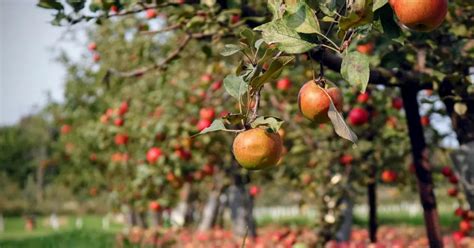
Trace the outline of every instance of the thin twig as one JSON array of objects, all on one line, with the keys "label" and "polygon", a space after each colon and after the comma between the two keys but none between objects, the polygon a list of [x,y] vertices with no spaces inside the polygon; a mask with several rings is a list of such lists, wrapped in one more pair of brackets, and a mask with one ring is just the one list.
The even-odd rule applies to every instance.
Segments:
[{"label": "thin twig", "polygon": [[255,103],[252,109],[252,115],[248,122],[248,124],[252,123],[257,118],[258,110],[258,109],[260,105],[261,91],[263,87],[261,87],[256,91],[255,96]]},{"label": "thin twig", "polygon": [[170,31],[178,29],[182,27],[182,25],[180,24],[174,24],[176,25],[172,25],[159,30],[149,31],[144,31],[140,32],[140,34],[147,35],[153,35]]}]

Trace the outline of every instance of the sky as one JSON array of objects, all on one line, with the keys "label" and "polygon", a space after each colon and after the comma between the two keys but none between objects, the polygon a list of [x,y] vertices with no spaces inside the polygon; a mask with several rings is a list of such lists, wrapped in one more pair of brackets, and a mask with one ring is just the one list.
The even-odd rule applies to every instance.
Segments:
[{"label": "sky", "polygon": [[48,101],[47,93],[49,92],[53,100],[61,102],[63,93],[63,83],[65,75],[65,68],[54,60],[60,49],[63,49],[74,58],[78,58],[83,49],[78,42],[63,41],[63,37],[67,29],[53,26],[49,23],[52,12],[36,7],[37,0],[0,0],[0,126],[14,124],[23,116],[39,110]]}]

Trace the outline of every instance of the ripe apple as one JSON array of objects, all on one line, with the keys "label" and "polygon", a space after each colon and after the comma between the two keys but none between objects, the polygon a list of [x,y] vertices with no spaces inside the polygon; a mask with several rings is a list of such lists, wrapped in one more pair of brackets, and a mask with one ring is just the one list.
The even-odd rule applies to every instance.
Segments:
[{"label": "ripe apple", "polygon": [[212,121],[215,117],[215,112],[214,108],[211,107],[205,108],[200,109],[199,115],[200,113],[200,119],[205,120],[207,120]]},{"label": "ripe apple", "polygon": [[353,160],[353,159],[352,155],[348,154],[345,154],[340,157],[340,162],[341,164],[347,166],[345,165],[349,165],[352,164]]},{"label": "ripe apple", "polygon": [[397,173],[395,171],[391,170],[384,170],[382,173],[381,178],[383,182],[388,183],[392,183],[396,181],[397,177]]},{"label": "ripe apple", "polygon": [[458,184],[459,181],[456,175],[454,175],[454,174],[449,177],[449,182],[452,184]]},{"label": "ripe apple", "polygon": [[128,107],[129,109],[128,102],[124,101],[120,104],[118,111],[118,114],[122,116],[123,115],[128,112]]},{"label": "ripe apple", "polygon": [[93,56],[93,61],[95,62],[99,62],[101,58],[99,54],[97,53],[96,52]]},{"label": "ripe apple", "polygon": [[217,80],[219,81],[215,81],[211,86],[211,88],[214,92],[215,91],[219,90],[222,86],[223,82],[222,80]]},{"label": "ripe apple", "polygon": [[146,158],[149,164],[154,164],[163,154],[160,148],[154,147],[153,147],[149,149],[146,155]]},{"label": "ripe apple", "polygon": [[128,141],[129,138],[128,135],[124,134],[117,134],[114,139],[115,140],[115,144],[118,145],[125,145]]},{"label": "ripe apple", "polygon": [[456,188],[449,188],[447,192],[449,196],[454,197],[456,197],[458,193],[458,189]]},{"label": "ripe apple", "polygon": [[192,155],[190,152],[182,148],[180,148],[175,150],[175,154],[182,160],[183,160],[187,161],[191,159]]},{"label": "ripe apple", "polygon": [[459,224],[459,229],[464,233],[469,233],[472,228],[471,222],[467,220],[462,220]]},{"label": "ripe apple", "polygon": [[448,166],[444,166],[441,171],[442,174],[446,177],[450,177],[454,174],[453,173],[452,169]]},{"label": "ripe apple", "polygon": [[249,193],[252,197],[256,197],[260,192],[260,188],[257,186],[254,185],[249,188]]},{"label": "ripe apple", "polygon": [[430,124],[430,120],[428,116],[422,116],[420,119],[420,121],[422,125],[423,126],[425,127],[429,125]]},{"label": "ripe apple", "polygon": [[363,54],[370,55],[373,53],[375,45],[374,46],[374,42],[370,42],[363,44],[359,44],[356,48],[357,51]]},{"label": "ripe apple", "polygon": [[258,128],[258,127],[239,133],[233,141],[233,153],[236,159],[241,166],[249,170],[257,170],[269,168],[277,165],[278,161],[279,161],[283,150],[283,146],[281,138],[278,133],[274,133],[262,128]]},{"label": "ripe apple", "polygon": [[357,102],[362,104],[367,103],[370,97],[370,94],[367,92],[366,92],[359,94],[357,97]]},{"label": "ripe apple", "polygon": [[149,204],[149,208],[154,211],[157,212],[159,212],[161,209],[161,205],[156,201],[151,201]]},{"label": "ripe apple", "polygon": [[202,119],[198,121],[197,126],[198,130],[201,131],[210,126],[213,123],[210,120]]},{"label": "ripe apple", "polygon": [[240,15],[238,14],[234,14],[232,15],[230,20],[231,24],[235,24],[239,22],[240,20]]},{"label": "ripe apple", "polygon": [[462,217],[465,215],[465,211],[460,207],[458,207],[457,209],[456,207],[455,213],[454,211],[455,216]]},{"label": "ripe apple", "polygon": [[118,118],[114,120],[114,125],[119,127],[123,125],[124,124],[124,120],[122,118]]},{"label": "ripe apple", "polygon": [[88,50],[92,52],[96,50],[97,48],[97,44],[94,42],[92,42],[88,44]]},{"label": "ripe apple", "polygon": [[115,14],[116,13],[118,13],[119,9],[116,5],[112,5],[110,8],[110,11]]},{"label": "ripe apple", "polygon": [[394,109],[401,110],[403,107],[403,100],[401,98],[397,97],[396,97],[392,99],[392,106]]},{"label": "ripe apple", "polygon": [[277,89],[278,89],[282,91],[286,91],[290,89],[292,85],[292,84],[291,80],[287,77],[285,77],[277,81]]},{"label": "ripe apple", "polygon": [[201,76],[201,81],[205,83],[210,83],[212,80],[212,75],[208,73],[206,73]]},{"label": "ripe apple", "polygon": [[368,122],[369,118],[369,114],[368,111],[363,108],[357,107],[350,111],[348,118],[350,123],[355,126],[360,126]]},{"label": "ripe apple", "polygon": [[443,22],[446,16],[448,8],[448,0],[390,0],[389,2],[396,15],[398,19],[399,23],[408,28],[417,31],[428,32],[433,30],[440,26]]},{"label": "ripe apple", "polygon": [[215,167],[213,166],[215,165],[209,164],[205,164],[202,169],[202,171],[204,174],[209,176],[214,174]]},{"label": "ripe apple", "polygon": [[464,240],[465,235],[464,233],[460,231],[457,231],[452,234],[453,240],[456,242],[454,243],[459,243],[463,238]]},{"label": "ripe apple", "polygon": [[157,17],[157,13],[155,9],[148,9],[146,12],[146,18],[148,19],[152,19]]},{"label": "ripe apple", "polygon": [[337,87],[330,88],[325,90],[320,87],[312,80],[303,85],[299,92],[298,99],[298,104],[300,111],[304,117],[317,123],[325,123],[329,121],[328,112],[330,104],[330,100],[328,96],[330,96],[337,110],[340,111],[342,110],[343,102],[343,97],[341,92]]},{"label": "ripe apple", "polygon": [[62,125],[60,130],[61,134],[66,134],[71,133],[69,132],[73,129],[72,128],[70,125],[66,124],[63,124],[65,125]]}]

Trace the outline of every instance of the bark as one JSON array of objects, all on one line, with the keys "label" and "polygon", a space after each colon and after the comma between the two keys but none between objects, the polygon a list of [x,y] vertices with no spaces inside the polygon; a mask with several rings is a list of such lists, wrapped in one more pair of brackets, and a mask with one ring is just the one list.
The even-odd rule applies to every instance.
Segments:
[{"label": "bark", "polygon": [[471,211],[474,211],[474,142],[469,142],[471,143],[461,145],[461,147],[456,151],[452,152],[451,156],[454,163],[455,171],[459,178],[464,190],[465,195],[470,207]]},{"label": "bark", "polygon": [[217,218],[219,207],[219,198],[221,194],[221,190],[219,189],[214,189],[209,195],[209,197],[203,211],[203,214],[202,219],[198,227],[199,231],[206,231],[210,229],[215,225]]},{"label": "bark", "polygon": [[368,195],[369,217],[369,234],[370,242],[372,243],[376,243],[377,241],[377,230],[378,226],[377,219],[377,203],[376,188],[377,188],[375,176],[376,174],[376,170],[375,166],[371,166],[371,182],[367,185]]},{"label": "bark", "polygon": [[129,206],[125,206],[126,209],[125,209],[124,213],[126,221],[126,228],[129,230],[131,230],[131,228],[137,225],[137,221],[135,211]]},{"label": "bark", "polygon": [[336,234],[336,240],[341,242],[345,242],[350,241],[351,233],[352,229],[353,215],[353,205],[354,205],[351,199],[350,199],[346,196],[343,201],[344,202],[346,207],[343,212],[342,217],[342,222]]},{"label": "bark", "polygon": [[146,218],[146,213],[144,212],[135,212],[136,214],[137,226],[142,227],[140,228],[145,228],[145,230],[148,226]]},{"label": "bark", "polygon": [[232,226],[234,234],[238,236],[245,236],[246,234],[250,237],[257,237],[256,228],[256,223],[253,214],[253,200],[245,186],[249,183],[249,177],[243,177],[239,172],[237,167],[238,165],[234,162],[232,174],[234,179],[233,184],[228,188],[229,204],[231,211]]},{"label": "bark", "polygon": [[420,119],[418,102],[417,99],[418,88],[414,85],[412,86],[408,84],[401,87],[401,91],[406,114],[412,151],[412,157],[415,168],[420,199],[424,212],[425,225],[429,242],[431,247],[443,247],[443,243],[440,229],[439,218],[437,210],[436,198],[433,191],[434,187],[430,165],[428,163],[424,163],[424,154],[426,157],[426,145],[423,130]]},{"label": "bark", "polygon": [[161,211],[150,211],[151,223],[152,221],[151,226],[154,227],[158,227],[160,226],[162,222],[162,218]]}]

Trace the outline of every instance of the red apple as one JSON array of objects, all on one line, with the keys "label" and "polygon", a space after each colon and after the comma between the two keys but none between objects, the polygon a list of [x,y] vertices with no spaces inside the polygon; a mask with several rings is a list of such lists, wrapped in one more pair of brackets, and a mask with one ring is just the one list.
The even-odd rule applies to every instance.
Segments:
[{"label": "red apple", "polygon": [[221,80],[217,81],[216,81],[211,85],[211,89],[214,91],[215,91],[219,90],[222,86],[223,81]]},{"label": "red apple", "polygon": [[202,168],[202,170],[204,174],[209,176],[214,174],[214,165],[210,164],[205,164]]},{"label": "red apple", "polygon": [[92,52],[96,50],[97,48],[97,44],[94,42],[92,42],[88,44],[88,50]]},{"label": "red apple", "polygon": [[236,14],[233,14],[231,17],[230,21],[232,25],[233,24],[238,23],[240,20],[240,15]]},{"label": "red apple", "polygon": [[456,197],[458,193],[458,192],[457,188],[449,188],[447,192],[449,196],[454,197]]},{"label": "red apple", "polygon": [[159,212],[161,210],[161,206],[157,201],[153,201],[149,203],[149,208],[154,211],[157,212]]},{"label": "red apple", "polygon": [[202,119],[198,121],[197,126],[198,130],[201,131],[210,126],[213,123],[209,120]]},{"label": "red apple", "polygon": [[392,183],[396,181],[397,177],[397,173],[395,171],[391,170],[384,170],[382,173],[381,178],[383,182],[388,183]]},{"label": "red apple", "polygon": [[441,171],[442,174],[446,177],[450,177],[454,174],[453,173],[452,169],[448,166],[444,166]]},{"label": "red apple", "polygon": [[215,112],[214,108],[210,107],[206,108],[202,108],[199,113],[202,120],[207,120],[212,121],[215,117]]},{"label": "red apple", "polygon": [[212,75],[208,73],[206,73],[201,76],[201,81],[206,83],[210,83],[212,80]]},{"label": "red apple", "polygon": [[467,220],[462,220],[459,224],[459,229],[464,233],[469,233],[472,228],[471,222]]},{"label": "red apple", "polygon": [[362,104],[367,103],[370,97],[369,93],[368,92],[364,92],[364,93],[359,94],[357,98],[357,102]]},{"label": "red apple", "polygon": [[403,107],[403,100],[401,98],[397,97],[396,97],[392,99],[392,106],[394,109],[401,110]]},{"label": "red apple", "polygon": [[115,14],[116,13],[120,10],[119,9],[116,5],[112,5],[110,8],[110,11]]},{"label": "red apple", "polygon": [[449,182],[452,184],[458,184],[459,181],[456,175],[454,175],[454,174],[449,177]]},{"label": "red apple", "polygon": [[340,157],[340,163],[343,165],[348,165],[352,164],[353,160],[353,159],[352,155],[348,154],[346,154]]},{"label": "red apple", "polygon": [[429,125],[430,124],[430,120],[428,116],[422,116],[420,120],[420,121],[422,125],[423,126],[425,127]]},{"label": "red apple", "polygon": [[153,147],[149,149],[146,155],[146,158],[149,164],[154,164],[163,154],[160,148],[154,147]]},{"label": "red apple", "polygon": [[357,51],[363,54],[370,55],[373,53],[374,49],[375,46],[373,42],[369,42],[364,44],[359,44],[356,48]]},{"label": "red apple", "polygon": [[454,211],[455,216],[462,217],[465,215],[465,211],[460,207],[458,207],[457,209],[456,207],[455,213]]},{"label": "red apple", "polygon": [[277,89],[278,89],[282,91],[286,91],[290,89],[292,85],[292,84],[291,80],[287,77],[285,77],[277,81]]},{"label": "red apple", "polygon": [[190,152],[182,148],[180,148],[175,150],[175,154],[182,160],[183,160],[187,161],[191,159],[192,155]]},{"label": "red apple", "polygon": [[454,243],[458,243],[463,239],[464,239],[465,236],[463,232],[459,231],[457,231],[452,234],[453,240],[456,242]]},{"label": "red apple", "polygon": [[95,62],[99,62],[101,58],[99,54],[97,53],[96,52],[93,56],[93,61]]},{"label": "red apple", "polygon": [[119,127],[123,125],[124,124],[124,120],[120,118],[118,118],[114,120],[114,125]]},{"label": "red apple", "polygon": [[398,19],[399,23],[408,28],[417,31],[421,31],[426,32],[431,31],[435,29],[440,26],[443,22],[447,13],[448,7],[448,0],[390,0],[389,2],[396,15]]},{"label": "red apple", "polygon": [[256,197],[260,192],[260,188],[257,186],[251,186],[249,189],[249,193],[252,197]]},{"label": "red apple", "polygon": [[69,132],[73,129],[72,128],[70,125],[66,124],[63,124],[65,125],[62,125],[60,130],[61,134],[66,134],[71,133]]},{"label": "red apple", "polygon": [[128,141],[129,138],[128,135],[124,134],[117,134],[114,139],[115,140],[115,144],[118,145],[125,145]]},{"label": "red apple", "polygon": [[152,19],[157,17],[157,13],[155,9],[148,9],[146,12],[146,18],[148,19]]},{"label": "red apple", "polygon": [[350,111],[348,118],[350,123],[355,126],[360,126],[368,122],[369,118],[369,113],[364,108],[356,107]]},{"label": "red apple", "polygon": [[123,101],[120,105],[118,110],[118,114],[122,116],[123,115],[126,113],[127,113],[129,107],[127,102],[125,101]]}]

